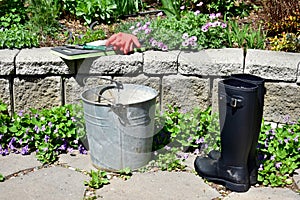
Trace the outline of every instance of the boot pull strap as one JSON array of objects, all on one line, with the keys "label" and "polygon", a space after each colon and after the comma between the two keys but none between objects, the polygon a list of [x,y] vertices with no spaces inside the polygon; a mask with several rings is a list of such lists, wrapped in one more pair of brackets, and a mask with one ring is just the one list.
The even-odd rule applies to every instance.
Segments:
[{"label": "boot pull strap", "polygon": [[244,103],[243,105],[243,97],[237,96],[230,96],[225,94],[221,94],[220,96],[220,100],[222,101],[226,101],[226,104],[234,108],[238,108],[243,107]]},{"label": "boot pull strap", "polygon": [[242,99],[235,98],[231,98],[230,101],[230,106],[234,108],[242,107]]},{"label": "boot pull strap", "polygon": [[243,107],[243,98],[238,96],[229,96],[225,95],[227,96],[226,100],[227,98],[227,104],[234,108],[238,108]]}]

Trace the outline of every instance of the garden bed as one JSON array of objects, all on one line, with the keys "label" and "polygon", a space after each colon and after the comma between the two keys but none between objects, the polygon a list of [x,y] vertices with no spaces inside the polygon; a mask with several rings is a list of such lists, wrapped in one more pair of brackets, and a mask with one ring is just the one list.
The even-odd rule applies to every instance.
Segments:
[{"label": "garden bed", "polygon": [[[108,38],[112,34],[120,31],[133,33],[129,29],[132,25],[141,22],[145,23],[150,20],[151,24],[152,37],[161,42],[170,46],[169,50],[178,48],[182,49],[186,48],[180,39],[184,33],[193,36],[197,36],[197,44],[193,45],[193,49],[232,47],[241,47],[267,49],[295,52],[299,52],[300,44],[299,32],[300,26],[299,1],[295,0],[286,1],[282,0],[274,1],[267,0],[261,1],[252,0],[244,1],[197,1],[189,0],[165,1],[140,0],[106,1],[106,6],[93,1],[87,4],[80,0],[73,1],[59,0],[46,1],[42,0],[31,0],[29,1],[21,1],[8,5],[8,1],[3,1],[0,5],[3,11],[0,23],[2,38],[6,38],[0,44],[0,48],[23,48],[35,46],[56,46],[68,43],[84,43],[95,40]],[[226,23],[227,27],[223,30],[215,26],[220,23]],[[211,26],[207,32],[203,34],[203,25]],[[164,10],[163,16],[157,17],[158,10]],[[176,36],[164,39],[163,35]],[[215,14],[220,15],[215,19]]]}]

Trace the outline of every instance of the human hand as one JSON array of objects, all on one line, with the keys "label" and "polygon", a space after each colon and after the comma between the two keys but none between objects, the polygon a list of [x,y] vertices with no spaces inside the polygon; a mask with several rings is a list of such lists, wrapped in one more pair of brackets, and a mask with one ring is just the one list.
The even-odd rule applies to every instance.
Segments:
[{"label": "human hand", "polygon": [[115,50],[119,50],[123,52],[124,54],[128,54],[129,52],[133,51],[134,47],[140,48],[141,46],[140,42],[139,42],[137,37],[131,34],[124,33],[120,32],[111,36],[106,42],[106,46],[112,45],[114,49]]}]

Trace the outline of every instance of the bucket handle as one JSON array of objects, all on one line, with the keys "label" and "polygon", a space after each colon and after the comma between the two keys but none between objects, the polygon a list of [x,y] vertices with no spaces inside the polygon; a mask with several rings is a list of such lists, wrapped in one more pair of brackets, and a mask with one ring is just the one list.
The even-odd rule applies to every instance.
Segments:
[{"label": "bucket handle", "polygon": [[[119,89],[123,89],[124,87],[122,83],[123,82],[121,82],[111,79],[98,76],[92,76],[94,77],[92,78],[97,77],[101,79],[111,81],[111,82],[117,84],[115,85],[111,85],[103,88],[97,93],[99,94],[95,94],[98,96],[98,103],[102,102],[101,101],[101,97],[102,98],[106,100],[112,104],[113,105],[115,104],[110,100],[102,96],[102,95],[106,90],[111,89],[115,89],[113,88]],[[86,85],[86,80],[91,77],[85,77],[83,80],[84,85]]]}]

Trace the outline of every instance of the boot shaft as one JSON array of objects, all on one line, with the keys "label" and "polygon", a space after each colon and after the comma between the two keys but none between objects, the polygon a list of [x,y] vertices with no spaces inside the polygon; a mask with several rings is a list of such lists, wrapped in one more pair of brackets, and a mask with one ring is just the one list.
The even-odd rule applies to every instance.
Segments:
[{"label": "boot shaft", "polygon": [[219,82],[219,115],[220,119],[221,139],[221,159],[226,165],[239,166],[247,166],[247,162],[248,156],[251,146],[253,139],[253,134],[255,126],[255,117],[258,104],[257,100],[258,90],[258,86],[251,83],[246,82],[234,79],[227,79]]}]

